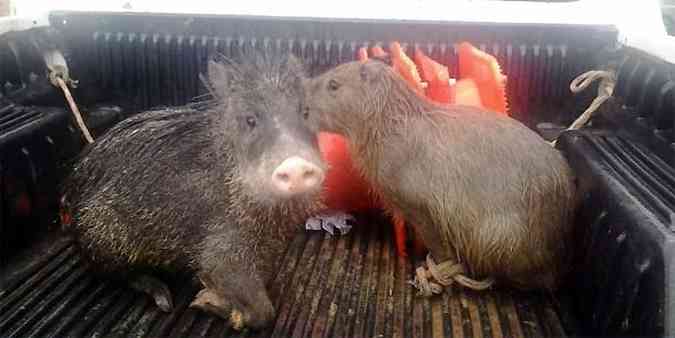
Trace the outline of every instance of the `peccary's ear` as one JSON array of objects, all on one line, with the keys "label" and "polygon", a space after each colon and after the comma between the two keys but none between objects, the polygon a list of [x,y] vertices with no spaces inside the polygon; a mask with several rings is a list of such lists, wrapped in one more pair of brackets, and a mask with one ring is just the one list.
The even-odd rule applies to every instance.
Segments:
[{"label": "peccary's ear", "polygon": [[305,73],[304,64],[301,59],[297,58],[296,56],[291,53],[290,53],[288,57],[287,64],[288,70],[293,74],[300,77],[300,76],[304,76]]},{"label": "peccary's ear", "polygon": [[303,92],[304,90],[304,85],[305,81],[304,77],[300,76],[295,76],[293,80],[293,86],[295,90],[299,92]]},{"label": "peccary's ear", "polygon": [[362,81],[366,81],[369,77],[368,62],[365,62],[361,64],[359,72],[360,72],[360,77]]},{"label": "peccary's ear", "polygon": [[224,89],[228,87],[229,80],[229,76],[228,72],[226,68],[223,64],[210,60],[208,63],[208,79],[211,86],[213,90],[217,93],[224,94]]},{"label": "peccary's ear", "polygon": [[288,73],[291,78],[291,85],[297,90],[303,90],[303,85],[305,78],[305,71],[303,62],[292,54],[289,54],[287,61],[287,67]]}]

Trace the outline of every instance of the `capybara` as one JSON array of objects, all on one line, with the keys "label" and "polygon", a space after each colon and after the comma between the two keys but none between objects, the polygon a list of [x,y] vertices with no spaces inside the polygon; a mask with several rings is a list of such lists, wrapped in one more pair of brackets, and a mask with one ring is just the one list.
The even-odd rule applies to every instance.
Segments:
[{"label": "capybara", "polygon": [[465,265],[468,275],[477,278],[492,278],[498,282],[524,289],[538,288],[555,289],[567,269],[575,201],[575,187],[572,172],[563,156],[534,132],[514,119],[475,107],[437,104],[416,94],[401,76],[380,60],[347,62],[304,82],[305,92],[304,111],[319,118],[319,130],[339,133],[347,138],[355,165],[378,192],[391,212],[400,211],[405,219],[412,223],[436,262],[455,260]]}]

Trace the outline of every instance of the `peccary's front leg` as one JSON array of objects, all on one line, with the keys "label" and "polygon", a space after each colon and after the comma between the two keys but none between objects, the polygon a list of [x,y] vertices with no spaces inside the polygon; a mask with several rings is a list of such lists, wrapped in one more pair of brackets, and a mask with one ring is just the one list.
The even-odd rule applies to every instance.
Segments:
[{"label": "peccary's front leg", "polygon": [[222,318],[229,318],[230,323],[235,330],[239,330],[243,329],[245,325],[243,315],[239,310],[233,308],[231,304],[221,297],[219,296],[209,289],[205,288],[200,291],[190,305],[190,307],[199,309],[203,311],[218,315]]},{"label": "peccary's front leg", "polygon": [[235,232],[228,235],[214,236],[205,240],[202,253],[200,258],[198,276],[204,287],[197,295],[190,307],[198,308],[228,320],[236,330],[247,326],[253,329],[259,329],[268,325],[275,319],[276,313],[256,266],[256,256],[253,250],[254,242]]},{"label": "peccary's front leg", "polygon": [[231,316],[233,311],[232,304],[230,303],[222,297],[217,295],[214,291],[208,288],[204,288],[198,292],[193,301],[191,302],[190,307],[199,309],[203,311],[218,315],[218,316],[223,318],[227,318]]}]

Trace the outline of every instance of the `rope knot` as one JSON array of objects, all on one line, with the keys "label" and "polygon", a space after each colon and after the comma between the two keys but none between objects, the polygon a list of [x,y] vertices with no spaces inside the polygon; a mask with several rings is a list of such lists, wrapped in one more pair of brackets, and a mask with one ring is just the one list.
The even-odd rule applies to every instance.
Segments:
[{"label": "rope knot", "polygon": [[52,84],[63,91],[66,100],[71,109],[75,119],[75,121],[80,129],[86,141],[91,144],[94,140],[85,124],[80,112],[68,88],[69,84],[72,88],[76,88],[77,81],[71,79],[69,76],[67,67],[60,65],[53,65],[48,63],[49,72],[48,77]]},{"label": "rope knot", "polygon": [[56,87],[60,87],[59,79],[63,81],[72,88],[77,88],[78,81],[70,78],[68,70],[66,67],[59,65],[48,65],[47,67],[49,71],[48,76],[50,83]]},{"label": "rope knot", "polygon": [[463,264],[448,260],[438,264],[434,260],[429,253],[426,258],[426,269],[424,264],[416,269],[415,280],[408,282],[418,290],[418,296],[429,297],[433,295],[442,293],[445,287],[449,286],[455,282],[467,288],[475,290],[484,290],[492,286],[494,281],[491,277],[481,281],[472,279],[466,276],[466,270]]}]

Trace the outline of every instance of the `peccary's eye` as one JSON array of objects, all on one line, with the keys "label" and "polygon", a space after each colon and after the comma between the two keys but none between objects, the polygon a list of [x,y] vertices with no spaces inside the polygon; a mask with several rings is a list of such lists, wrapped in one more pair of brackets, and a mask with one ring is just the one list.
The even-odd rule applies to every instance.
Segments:
[{"label": "peccary's eye", "polygon": [[254,128],[256,126],[257,122],[256,118],[252,116],[250,116],[246,118],[246,123],[247,123],[249,127]]},{"label": "peccary's eye", "polygon": [[328,88],[330,91],[334,91],[340,88],[340,83],[333,79],[331,79],[328,84]]},{"label": "peccary's eye", "polygon": [[308,119],[309,115],[309,107],[304,107],[303,110],[303,117],[305,120]]}]

